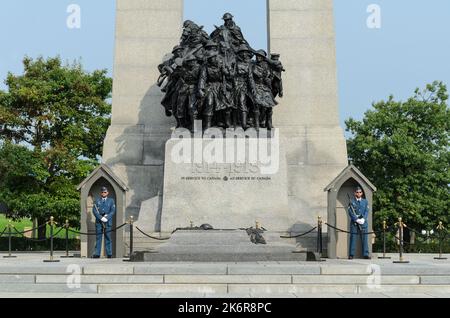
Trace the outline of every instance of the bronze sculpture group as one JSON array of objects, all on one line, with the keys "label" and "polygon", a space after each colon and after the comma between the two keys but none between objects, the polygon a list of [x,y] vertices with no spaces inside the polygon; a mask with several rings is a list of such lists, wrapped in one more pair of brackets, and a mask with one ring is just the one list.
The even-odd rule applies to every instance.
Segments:
[{"label": "bronze sculpture group", "polygon": [[165,110],[167,116],[174,116],[177,122],[177,128],[183,127],[192,130],[195,120],[203,120],[203,130],[213,127],[232,128],[241,127],[245,130],[251,126],[257,130],[261,127],[271,130],[273,109],[277,104],[276,97],[283,97],[283,88],[281,75],[284,70],[283,66],[279,59],[280,54],[272,54],[268,56],[264,50],[253,50],[245,39],[240,29],[235,23],[231,14],[227,13],[223,16],[224,24],[209,35],[204,31],[202,27],[189,20],[184,22],[180,44],[174,47],[171,58],[159,65],[158,68],[161,74],[158,80],[158,85],[165,94],[161,102]]}]

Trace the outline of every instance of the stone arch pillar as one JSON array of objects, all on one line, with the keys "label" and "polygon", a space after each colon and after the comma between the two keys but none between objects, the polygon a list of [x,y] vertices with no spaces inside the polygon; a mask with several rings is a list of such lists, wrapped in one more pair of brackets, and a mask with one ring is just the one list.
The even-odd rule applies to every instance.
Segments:
[{"label": "stone arch pillar", "polygon": [[[347,194],[353,199],[354,189],[359,185],[363,190],[364,194],[364,198],[368,200],[369,204],[369,219],[367,220],[369,225],[369,232],[373,232],[373,213],[372,208],[373,198],[373,194],[377,189],[354,165],[350,165],[345,169],[334,179],[332,183],[325,188],[328,194],[328,223],[331,225],[343,230],[350,231],[350,223],[347,210],[349,202]],[[341,258],[345,259],[348,257],[349,245],[349,234],[337,231],[328,227],[328,246],[327,250],[329,258]],[[359,238],[357,241],[355,258],[362,258],[361,245]],[[369,251],[372,251],[371,244],[373,236],[369,234]]]},{"label": "stone arch pillar", "polygon": [[[80,184],[78,188],[81,192],[80,200],[81,214],[80,220],[81,226],[81,232],[95,233],[95,217],[93,213],[93,203],[100,195],[100,189],[104,186],[108,188],[109,192],[109,197],[114,199],[116,204],[116,213],[113,222],[113,228],[125,223],[124,210],[127,187],[105,166],[101,165],[88,177]],[[122,258],[125,250],[123,230],[111,233],[111,237],[113,250],[113,257],[118,258]],[[91,257],[94,251],[96,240],[95,235],[80,235],[81,245],[81,257]],[[102,248],[102,254],[104,254],[104,245]]]}]

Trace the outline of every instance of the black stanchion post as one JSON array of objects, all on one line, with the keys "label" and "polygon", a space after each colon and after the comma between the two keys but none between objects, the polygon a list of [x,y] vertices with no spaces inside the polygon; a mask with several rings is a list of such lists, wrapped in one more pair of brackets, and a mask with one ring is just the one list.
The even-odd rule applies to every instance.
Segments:
[{"label": "black stanchion post", "polygon": [[53,229],[55,222],[54,223],[54,218],[52,215],[50,218],[50,259],[48,260],[44,260],[44,262],[59,262],[59,260],[55,260],[53,254]]},{"label": "black stanchion post", "polygon": [[131,259],[133,252],[133,220],[134,222],[133,216],[130,216],[130,248],[129,255],[130,259]]},{"label": "black stanchion post", "polygon": [[317,250],[318,256],[316,260],[317,261],[325,261],[323,258],[322,260],[323,246],[322,227],[323,223],[321,216],[318,216],[317,233],[318,231],[317,242]]},{"label": "black stanchion post", "polygon": [[443,225],[442,221],[439,221],[439,223],[436,229],[438,230],[436,231],[440,234],[439,239],[439,257],[435,257],[434,259],[439,260],[444,260],[448,259],[446,257],[442,257],[442,246],[444,239],[445,236],[442,235],[443,232],[444,234],[445,229]]},{"label": "black stanchion post", "polygon": [[74,256],[69,256],[69,221],[67,218],[64,226],[65,228],[65,247],[66,251],[64,256],[61,256],[61,258],[71,258]]},{"label": "black stanchion post", "polygon": [[403,230],[405,226],[406,225],[402,222],[402,218],[400,216],[398,220],[399,237],[399,260],[397,261],[393,261],[393,263],[409,263],[409,261],[405,261],[403,258]]},{"label": "black stanchion post", "polygon": [[378,257],[378,259],[391,259],[391,257],[387,257],[386,254],[386,237],[387,223],[385,219],[383,222],[383,255],[382,257]]},{"label": "black stanchion post", "polygon": [[124,261],[131,261],[133,252],[133,224],[134,220],[133,216],[130,216],[130,220],[127,222],[130,226],[129,231],[130,235],[129,240],[129,257],[128,259],[124,259]]},{"label": "black stanchion post", "polygon": [[13,256],[12,253],[12,231],[11,233],[12,225],[11,220],[9,220],[7,225],[8,229],[8,254],[7,256],[3,256],[3,258],[15,258],[18,256]]}]

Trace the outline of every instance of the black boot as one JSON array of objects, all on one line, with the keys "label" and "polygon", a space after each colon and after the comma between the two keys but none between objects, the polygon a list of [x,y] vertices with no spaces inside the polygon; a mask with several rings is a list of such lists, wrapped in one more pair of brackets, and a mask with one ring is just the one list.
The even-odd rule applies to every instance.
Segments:
[{"label": "black boot", "polygon": [[190,126],[191,128],[190,130],[193,134],[195,127],[196,116],[194,115],[190,115],[190,121],[191,121]]},{"label": "black boot", "polygon": [[205,131],[209,129],[210,127],[211,129],[212,123],[212,116],[204,116],[204,129]]},{"label": "black boot", "polygon": [[248,126],[247,125],[247,113],[245,112],[241,112],[241,125],[244,131],[246,131]]},{"label": "black boot", "polygon": [[265,128],[266,128],[266,112],[267,111],[263,110],[260,116],[260,127]]},{"label": "black boot", "polygon": [[254,115],[254,128],[257,130],[255,131],[259,131],[260,125],[260,116],[259,112],[255,112]]},{"label": "black boot", "polygon": [[232,110],[227,110],[225,114],[226,129],[227,128],[232,128],[231,111]]},{"label": "black boot", "polygon": [[272,122],[272,117],[273,111],[271,110],[267,112],[266,119],[266,126],[267,130],[272,130],[273,127]]},{"label": "black boot", "polygon": [[176,118],[177,124],[176,128],[180,128],[184,127],[184,119],[182,118]]},{"label": "black boot", "polygon": [[180,118],[181,127],[184,128],[188,129],[186,128],[188,128],[188,123],[186,118],[184,117],[182,118]]}]

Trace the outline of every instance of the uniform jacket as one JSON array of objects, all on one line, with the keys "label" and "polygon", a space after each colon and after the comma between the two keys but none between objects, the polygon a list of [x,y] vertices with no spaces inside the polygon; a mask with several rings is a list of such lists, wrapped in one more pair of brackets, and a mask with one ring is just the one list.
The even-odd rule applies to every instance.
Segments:
[{"label": "uniform jacket", "polygon": [[364,218],[367,222],[368,219],[369,207],[367,199],[361,198],[361,201],[357,201],[354,197],[351,202],[351,204],[356,214],[356,217],[353,213],[349,205],[348,212],[348,213],[350,217],[353,222],[357,222],[355,221],[360,218]]},{"label": "uniform jacket", "polygon": [[94,203],[93,212],[96,218],[97,222],[101,222],[102,217],[106,215],[106,217],[108,220],[108,225],[112,225],[112,223],[113,217],[116,212],[116,207],[115,203],[113,199],[108,197],[105,201],[101,198],[97,199]]}]

